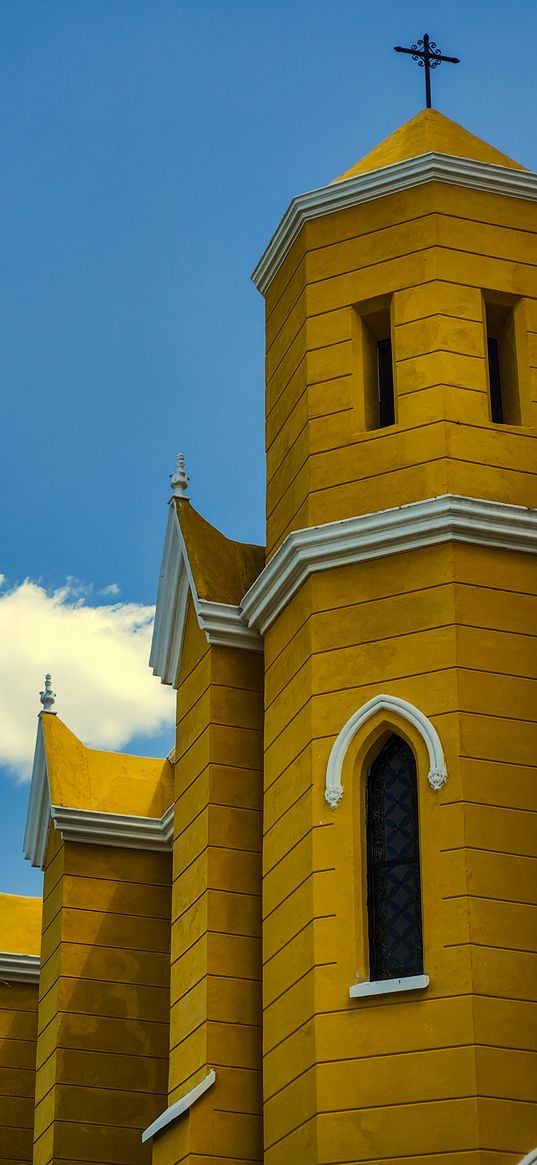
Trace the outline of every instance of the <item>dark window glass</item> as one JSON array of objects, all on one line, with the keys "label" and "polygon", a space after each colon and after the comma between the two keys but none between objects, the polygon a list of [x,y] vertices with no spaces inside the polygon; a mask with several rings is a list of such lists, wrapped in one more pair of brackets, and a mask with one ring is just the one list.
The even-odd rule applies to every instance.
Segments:
[{"label": "dark window glass", "polygon": [[379,427],[385,427],[395,423],[393,372],[391,339],[378,340],[377,347],[378,389],[379,407]]},{"label": "dark window glass", "polygon": [[400,738],[392,735],[369,768],[367,783],[367,857],[370,977],[372,981],[422,974],[423,965],[416,763],[410,747]]},{"label": "dark window glass", "polygon": [[500,367],[499,350],[497,338],[488,336],[488,355],[490,388],[491,410],[491,418],[494,423],[503,423],[503,411]]}]

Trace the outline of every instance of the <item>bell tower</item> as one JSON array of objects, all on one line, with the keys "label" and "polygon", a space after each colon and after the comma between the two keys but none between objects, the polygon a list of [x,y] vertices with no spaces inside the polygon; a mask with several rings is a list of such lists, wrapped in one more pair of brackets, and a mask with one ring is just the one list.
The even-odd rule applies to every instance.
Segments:
[{"label": "bell tower", "polygon": [[537,633],[537,177],[435,111],[428,108],[329,186],[294,199],[253,274],[266,300],[267,368],[267,565],[241,606],[265,642],[265,722],[263,936],[265,1165],[372,1162],[453,1165],[519,1161],[537,1145],[537,1093],[532,1082],[530,1029],[536,1010],[535,881]]}]

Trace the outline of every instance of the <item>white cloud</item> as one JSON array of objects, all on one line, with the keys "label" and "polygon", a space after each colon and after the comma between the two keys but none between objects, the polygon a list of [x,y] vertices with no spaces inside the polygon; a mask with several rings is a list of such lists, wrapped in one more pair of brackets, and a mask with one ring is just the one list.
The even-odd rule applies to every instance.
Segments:
[{"label": "white cloud", "polygon": [[173,692],[151,674],[148,664],[154,607],[123,603],[89,606],[86,602],[87,589],[72,580],[64,587],[51,593],[36,583],[27,580],[0,596],[0,763],[8,766],[19,779],[26,780],[30,777],[35,740],[36,716],[40,709],[39,696],[45,674],[50,670],[57,699],[55,709],[70,729],[90,746],[121,751],[132,736],[156,734],[174,721]]},{"label": "white cloud", "polygon": [[100,590],[99,593],[104,596],[118,596],[120,593],[120,588],[117,583],[113,582],[108,585]]}]

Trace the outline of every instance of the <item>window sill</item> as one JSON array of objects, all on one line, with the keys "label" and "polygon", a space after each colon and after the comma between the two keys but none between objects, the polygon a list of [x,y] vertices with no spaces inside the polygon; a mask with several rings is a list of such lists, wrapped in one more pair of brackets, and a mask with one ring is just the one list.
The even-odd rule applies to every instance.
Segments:
[{"label": "window sill", "polygon": [[352,985],[349,989],[349,994],[350,998],[355,998],[380,995],[398,992],[404,992],[412,990],[421,990],[427,987],[429,983],[429,976],[425,974],[385,980],[360,982]]}]

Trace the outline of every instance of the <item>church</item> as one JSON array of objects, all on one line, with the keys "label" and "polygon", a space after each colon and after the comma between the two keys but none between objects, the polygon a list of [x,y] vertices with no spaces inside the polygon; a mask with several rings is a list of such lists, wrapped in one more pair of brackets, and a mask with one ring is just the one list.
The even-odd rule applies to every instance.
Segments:
[{"label": "church", "polygon": [[266,305],[266,547],[231,542],[194,509],[182,457],[173,473],[150,664],[160,681],[177,689],[177,743],[169,758],[142,758],[88,749],[55,712],[50,680],[42,694],[24,848],[27,859],[44,870],[44,901],[0,895],[0,1165],[527,1165],[537,1161],[537,651],[537,176],[429,107],[329,184],[293,199],[252,274]]}]

